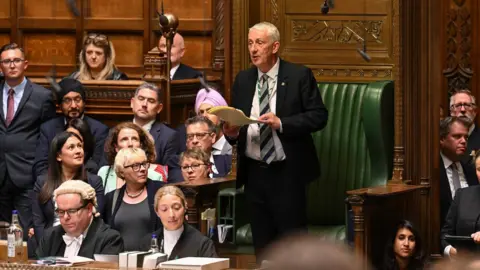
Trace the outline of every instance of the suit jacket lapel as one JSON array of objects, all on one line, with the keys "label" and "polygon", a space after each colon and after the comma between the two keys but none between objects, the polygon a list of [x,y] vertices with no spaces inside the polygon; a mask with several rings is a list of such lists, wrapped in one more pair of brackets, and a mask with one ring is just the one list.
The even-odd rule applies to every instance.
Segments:
[{"label": "suit jacket lapel", "polygon": [[279,69],[277,81],[277,88],[276,109],[276,113],[274,113],[278,116],[281,115],[282,107],[283,106],[286,95],[286,90],[288,85],[287,80],[287,74],[288,72],[284,69],[286,69],[285,64],[283,60],[279,59],[280,63],[279,65]]},{"label": "suit jacket lapel", "polygon": [[242,92],[236,94],[238,94],[244,97],[243,102],[240,109],[242,110],[247,117],[250,117],[252,105],[253,100],[256,89],[256,85],[258,74],[257,68],[255,67],[248,71],[248,81],[245,89],[238,89]]},{"label": "suit jacket lapel", "polygon": [[58,235],[57,233],[56,237],[52,237],[52,248],[51,250],[53,254],[56,254],[56,256],[60,256],[63,257],[65,252],[66,245],[65,244],[62,236],[66,233],[65,232],[61,226],[60,224],[58,227]]},{"label": "suit jacket lapel", "polygon": [[15,119],[19,114],[26,102],[29,98],[33,91],[32,86],[29,80],[27,80],[27,83],[26,83],[22,98],[16,111],[13,119]]},{"label": "suit jacket lapel", "polygon": [[157,142],[157,137],[159,136],[161,127],[157,122],[154,122],[150,130],[150,134],[152,135],[154,142]]},{"label": "suit jacket lapel", "polygon": [[5,125],[5,115],[3,109],[3,95],[4,81],[0,86],[1,99],[0,106],[0,110],[1,122],[2,120]]},{"label": "suit jacket lapel", "polygon": [[91,258],[93,257],[96,241],[95,242],[97,232],[99,228],[100,224],[100,221],[96,218],[94,217],[92,222],[89,228],[86,236],[82,242],[82,244],[78,253],[79,256]]}]

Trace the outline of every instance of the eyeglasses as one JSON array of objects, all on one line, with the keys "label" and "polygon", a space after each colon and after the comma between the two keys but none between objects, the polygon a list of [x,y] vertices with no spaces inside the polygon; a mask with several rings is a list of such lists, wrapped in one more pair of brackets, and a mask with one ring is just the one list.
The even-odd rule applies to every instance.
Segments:
[{"label": "eyeglasses", "polygon": [[125,168],[127,168],[131,167],[133,171],[138,172],[142,166],[146,169],[148,169],[150,167],[150,163],[148,162],[143,162],[141,163],[137,163],[125,166],[123,167]]},{"label": "eyeglasses", "polygon": [[201,167],[199,166],[204,166],[204,165],[206,166],[207,164],[193,164],[191,165],[185,166],[181,166],[181,170],[184,171],[188,171],[190,169],[194,171],[198,170]]},{"label": "eyeglasses", "polygon": [[9,66],[13,63],[16,66],[20,64],[21,62],[25,61],[25,59],[17,58],[13,59],[4,59],[0,61],[4,66]]},{"label": "eyeglasses", "polygon": [[69,217],[76,214],[82,209],[84,208],[89,204],[87,203],[76,209],[62,210],[57,208],[56,210],[55,208],[55,213],[61,218],[65,216],[65,214],[66,212]]},{"label": "eyeglasses", "polygon": [[207,135],[211,135],[211,133],[209,132],[205,132],[203,133],[193,133],[187,134],[187,140],[192,140],[196,137],[199,141],[200,140],[204,139]]},{"label": "eyeglasses", "polygon": [[83,101],[82,97],[80,96],[78,96],[72,99],[70,98],[66,98],[62,100],[62,103],[65,105],[71,105],[72,103],[72,101],[76,103],[74,104],[78,104],[77,105],[81,103],[81,101]]},{"label": "eyeglasses", "polygon": [[466,109],[468,110],[473,108],[474,106],[475,108],[475,103],[457,103],[459,104],[455,104],[451,105],[451,109],[460,110],[462,106]]}]

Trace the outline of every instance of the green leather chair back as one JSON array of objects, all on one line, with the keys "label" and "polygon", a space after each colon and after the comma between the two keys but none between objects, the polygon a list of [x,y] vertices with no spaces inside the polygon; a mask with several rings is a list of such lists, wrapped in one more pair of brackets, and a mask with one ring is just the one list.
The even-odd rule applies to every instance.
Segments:
[{"label": "green leather chair back", "polygon": [[365,83],[319,83],[319,88],[324,102],[329,112],[328,124],[323,130],[312,134],[314,140],[321,169],[321,177],[309,184],[307,192],[307,206],[308,224],[312,226],[338,226],[345,225],[345,205],[346,191],[361,188],[385,184],[391,178],[393,158],[394,136],[394,92],[393,81]]}]

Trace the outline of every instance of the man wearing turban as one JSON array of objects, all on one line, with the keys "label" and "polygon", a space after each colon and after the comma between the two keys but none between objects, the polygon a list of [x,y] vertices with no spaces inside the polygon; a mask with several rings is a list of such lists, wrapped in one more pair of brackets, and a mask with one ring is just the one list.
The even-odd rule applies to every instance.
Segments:
[{"label": "man wearing turban", "polygon": [[68,180],[61,185],[54,192],[54,199],[58,205],[55,211],[59,217],[61,226],[52,227],[45,232],[36,251],[37,258],[52,256],[67,257],[81,256],[93,259],[95,254],[110,254],[115,255],[124,251],[124,245],[123,240],[117,231],[112,229],[104,223],[96,209],[97,205],[96,192],[88,183],[80,180]]}]

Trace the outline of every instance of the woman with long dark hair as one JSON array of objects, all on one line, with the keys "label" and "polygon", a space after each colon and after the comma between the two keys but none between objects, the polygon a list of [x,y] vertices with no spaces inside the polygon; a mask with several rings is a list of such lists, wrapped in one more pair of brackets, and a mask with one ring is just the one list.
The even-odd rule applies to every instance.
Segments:
[{"label": "woman with long dark hair", "polygon": [[104,197],[104,190],[101,178],[96,175],[86,172],[84,165],[84,147],[82,139],[75,133],[65,131],[55,136],[50,145],[48,160],[48,173],[38,177],[34,187],[34,195],[32,203],[33,213],[34,233],[38,242],[41,238],[44,230],[48,228],[59,224],[59,220],[54,211],[55,207],[55,203],[52,199],[54,190],[67,180],[82,180],[88,183],[95,189],[100,211],[103,207]]},{"label": "woman with long dark hair", "polygon": [[93,172],[97,172],[99,168],[98,165],[102,157],[103,152],[95,153],[95,138],[93,137],[88,123],[80,118],[73,118],[66,124],[65,129],[66,131],[71,132],[76,134],[83,140],[84,150],[84,158],[85,164],[87,171]]},{"label": "woman with long dark hair", "polygon": [[383,270],[413,270],[424,269],[425,260],[425,256],[420,235],[412,223],[407,220],[401,220],[395,227],[387,243],[385,251],[384,263]]}]

